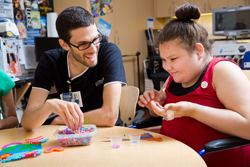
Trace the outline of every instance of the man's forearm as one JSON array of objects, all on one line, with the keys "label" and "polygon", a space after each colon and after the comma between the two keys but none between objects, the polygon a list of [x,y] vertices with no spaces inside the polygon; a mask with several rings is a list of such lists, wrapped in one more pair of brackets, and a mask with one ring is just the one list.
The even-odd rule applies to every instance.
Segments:
[{"label": "man's forearm", "polygon": [[31,108],[27,108],[24,112],[21,122],[22,125],[25,130],[30,130],[42,125],[50,114],[51,114],[51,111],[49,107],[47,102],[45,102],[45,103],[37,107]]},{"label": "man's forearm", "polygon": [[84,124],[95,124],[97,126],[114,126],[118,118],[119,110],[120,109],[115,110],[117,111],[113,110],[114,111],[110,110],[108,111],[102,108],[100,108],[98,109],[92,110],[84,113]]}]

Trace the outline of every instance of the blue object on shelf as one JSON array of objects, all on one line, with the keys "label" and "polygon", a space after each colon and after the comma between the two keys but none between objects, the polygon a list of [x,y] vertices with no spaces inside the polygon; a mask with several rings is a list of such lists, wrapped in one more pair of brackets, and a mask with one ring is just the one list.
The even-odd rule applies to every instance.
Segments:
[{"label": "blue object on shelf", "polygon": [[248,52],[245,52],[243,60],[241,66],[242,69],[250,69],[250,51],[246,51]]}]

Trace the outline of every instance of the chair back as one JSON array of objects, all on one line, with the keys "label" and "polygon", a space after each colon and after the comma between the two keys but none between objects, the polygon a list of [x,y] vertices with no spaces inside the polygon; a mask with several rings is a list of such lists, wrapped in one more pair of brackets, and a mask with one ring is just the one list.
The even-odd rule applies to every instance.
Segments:
[{"label": "chair back", "polygon": [[133,86],[130,86],[126,85],[128,86],[123,86],[122,89],[120,103],[120,108],[121,118],[124,123],[124,126],[127,126],[135,117],[136,106],[138,101],[139,93],[139,89],[137,87]]},{"label": "chair back", "polygon": [[249,80],[250,80],[250,70],[243,70],[244,74],[246,75]]}]

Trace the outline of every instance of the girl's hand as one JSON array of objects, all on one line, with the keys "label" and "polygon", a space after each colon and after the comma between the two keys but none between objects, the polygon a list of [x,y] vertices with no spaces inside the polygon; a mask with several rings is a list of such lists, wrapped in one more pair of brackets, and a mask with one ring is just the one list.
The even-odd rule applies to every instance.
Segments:
[{"label": "girl's hand", "polygon": [[189,117],[191,116],[194,109],[194,103],[182,101],[177,103],[171,103],[167,104],[163,107],[158,103],[154,101],[151,101],[151,105],[154,112],[158,115],[164,117],[162,116],[168,117],[167,112],[167,110],[173,110],[174,112],[174,117],[189,116]]},{"label": "girl's hand", "polygon": [[153,110],[150,102],[152,101],[152,100],[157,102],[161,104],[163,104],[165,99],[165,96],[161,94],[161,93],[154,89],[149,90],[151,91],[145,91],[142,96],[141,94],[139,98],[141,100],[138,102],[139,106],[143,107],[147,107],[148,109],[152,111]]}]

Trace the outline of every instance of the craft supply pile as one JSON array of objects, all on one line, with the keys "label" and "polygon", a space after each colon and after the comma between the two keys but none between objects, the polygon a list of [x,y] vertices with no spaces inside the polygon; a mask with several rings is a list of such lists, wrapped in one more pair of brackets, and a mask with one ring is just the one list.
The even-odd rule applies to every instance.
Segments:
[{"label": "craft supply pile", "polygon": [[55,133],[54,134],[55,137],[57,137],[62,147],[63,146],[68,146],[85,145],[89,145],[91,144],[93,140],[93,136],[98,132],[98,130],[95,125],[83,125],[85,126],[77,130],[72,130],[67,127],[68,126],[63,126],[57,129]]}]

